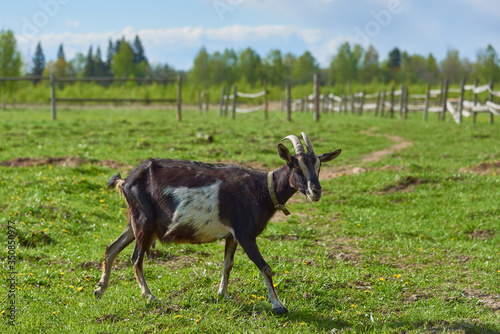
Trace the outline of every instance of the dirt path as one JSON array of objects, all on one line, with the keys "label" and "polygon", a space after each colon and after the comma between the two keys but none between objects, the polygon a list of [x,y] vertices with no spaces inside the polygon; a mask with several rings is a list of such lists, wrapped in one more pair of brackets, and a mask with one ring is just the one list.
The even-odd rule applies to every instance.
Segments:
[{"label": "dirt path", "polygon": [[[385,134],[375,132],[378,128],[372,128],[361,132],[362,134],[374,137],[383,137],[391,140],[394,144],[382,150],[370,152],[361,158],[361,166],[350,165],[341,167],[323,168],[320,175],[320,180],[326,180],[344,175],[358,174],[363,173],[368,171],[368,168],[362,166],[365,164],[377,162],[385,157],[402,150],[414,144],[401,137]],[[396,170],[401,169],[401,167],[387,166],[379,169],[383,170]]]}]

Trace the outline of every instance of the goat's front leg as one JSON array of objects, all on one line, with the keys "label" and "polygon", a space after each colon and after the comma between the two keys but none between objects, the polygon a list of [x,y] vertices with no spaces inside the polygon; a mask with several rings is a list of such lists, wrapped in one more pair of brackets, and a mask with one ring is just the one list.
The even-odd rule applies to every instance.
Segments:
[{"label": "goat's front leg", "polygon": [[272,305],[272,311],[278,314],[280,314],[288,312],[287,308],[282,304],[277,295],[275,291],[272,279],[272,271],[270,267],[263,258],[259,250],[255,239],[243,238],[237,239],[245,251],[249,258],[254,262],[261,272],[265,280],[268,292],[268,296],[269,300]]},{"label": "goat's front leg", "polygon": [[219,288],[218,295],[226,297],[227,288],[230,272],[233,266],[234,256],[238,243],[232,235],[226,238],[225,250],[223,267],[222,276]]},{"label": "goat's front leg", "polygon": [[113,243],[106,247],[104,259],[102,266],[103,273],[101,278],[98,284],[98,288],[94,291],[94,295],[98,298],[102,296],[106,290],[109,284],[110,275],[113,264],[118,254],[135,239],[135,238],[130,222],[122,233]]}]

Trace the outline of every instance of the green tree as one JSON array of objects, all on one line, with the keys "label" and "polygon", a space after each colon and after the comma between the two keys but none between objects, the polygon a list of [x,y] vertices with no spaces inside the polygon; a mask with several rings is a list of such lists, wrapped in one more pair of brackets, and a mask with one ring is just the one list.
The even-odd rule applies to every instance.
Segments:
[{"label": "green tree", "polygon": [[439,69],[436,58],[430,53],[427,58],[426,61],[426,72],[423,78],[424,82],[432,84],[436,84],[438,83],[439,75]]},{"label": "green tree", "polygon": [[476,67],[477,75],[479,80],[484,83],[488,82],[492,80],[496,82],[500,81],[500,64],[499,57],[492,45],[488,45],[486,49],[480,50],[477,54],[477,69]]},{"label": "green tree", "polygon": [[309,51],[305,51],[301,56],[296,59],[295,65],[292,69],[292,78],[295,83],[300,84],[304,84],[312,81],[313,76],[315,72],[318,72],[319,68],[318,64],[316,60]]},{"label": "green tree", "polygon": [[346,42],[340,46],[338,52],[332,59],[329,70],[330,74],[330,83],[336,83],[345,84],[350,81],[354,81],[358,80],[358,74],[359,64],[361,59],[363,55],[363,49],[361,45],[357,44],[351,49],[350,43]]},{"label": "green tree", "polygon": [[64,50],[62,45],[61,43],[58,50],[57,59],[54,65],[53,74],[57,77],[65,77],[67,76],[68,64],[65,58]]},{"label": "green tree", "polygon": [[95,59],[94,59],[92,46],[90,46],[89,49],[86,59],[84,70],[84,77],[95,77],[96,75]]},{"label": "green tree", "polygon": [[[14,33],[10,30],[0,30],[0,76],[20,76],[22,63],[20,54],[17,48],[17,42],[15,38]],[[1,87],[5,94],[6,93],[11,94],[15,86],[15,82],[3,82]]]},{"label": "green tree", "polygon": [[263,76],[263,67],[261,59],[259,55],[251,48],[249,47],[239,54],[239,70],[241,74],[241,78],[246,80],[250,85],[254,86],[258,81],[262,80]]},{"label": "green tree", "polygon": [[68,76],[72,76],[83,77],[85,69],[86,59],[85,55],[79,52],[78,52],[72,60],[70,60],[68,68]]},{"label": "green tree", "polygon": [[94,58],[95,76],[98,77],[102,77],[107,75],[107,71],[106,64],[102,59],[102,57],[100,47],[97,47],[96,54],[95,52]]},{"label": "green tree", "polygon": [[292,78],[291,74],[292,70],[294,67],[297,60],[296,56],[289,52],[283,56],[283,64],[285,76],[285,80],[289,82],[292,82]]},{"label": "green tree", "polygon": [[450,84],[459,84],[464,75],[463,66],[459,57],[459,51],[456,49],[450,48],[447,52],[445,59],[441,62],[442,76],[443,78],[448,80]]},{"label": "green tree", "polygon": [[[42,49],[41,42],[38,42],[37,47],[36,45],[35,53],[32,60],[32,65],[31,74],[35,76],[41,76],[45,67],[45,57]],[[39,80],[33,80],[34,84],[36,84],[41,81]]]},{"label": "green tree", "polygon": [[401,67],[401,53],[400,51],[397,47],[390,51],[388,55],[388,59],[386,64],[388,71],[388,79],[397,82],[399,81],[398,78],[399,71]]},{"label": "green tree", "polygon": [[286,75],[285,66],[283,62],[283,58],[280,50],[276,49],[269,51],[268,55],[264,59],[264,66],[266,75],[268,80],[270,84],[275,85],[284,85],[284,80]]},{"label": "green tree", "polygon": [[204,46],[199,51],[194,60],[193,66],[189,74],[192,81],[197,85],[201,86],[208,87],[210,83],[209,82],[211,76],[210,69],[210,58],[208,53]]},{"label": "green tree", "polygon": [[106,64],[105,62],[106,67],[106,71],[105,76],[112,76],[111,69],[112,64],[114,55],[116,54],[116,52],[115,48],[111,39],[108,42],[108,46],[106,54]]},{"label": "green tree", "polygon": [[371,44],[368,49],[364,55],[362,64],[361,68],[359,72],[359,79],[364,83],[370,83],[379,76],[379,55],[375,48]]},{"label": "green tree", "polygon": [[138,65],[142,62],[148,63],[147,59],[145,55],[145,51],[141,41],[138,35],[136,35],[133,43],[134,59],[134,63]]},{"label": "green tree", "polygon": [[132,48],[129,43],[123,40],[119,44],[119,48],[117,53],[113,56],[112,71],[115,77],[135,77],[137,70],[134,63],[134,53]]}]

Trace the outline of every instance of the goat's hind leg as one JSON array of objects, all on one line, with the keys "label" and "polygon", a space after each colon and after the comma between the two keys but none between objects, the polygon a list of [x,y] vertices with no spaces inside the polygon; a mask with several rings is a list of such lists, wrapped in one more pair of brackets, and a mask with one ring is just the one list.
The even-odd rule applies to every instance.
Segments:
[{"label": "goat's hind leg", "polygon": [[218,295],[222,296],[227,297],[226,293],[230,272],[233,266],[234,256],[238,243],[232,235],[225,239],[226,241],[225,247],[224,262],[223,267],[222,276],[219,288]]},{"label": "goat's hind leg", "polygon": [[116,240],[106,247],[103,264],[102,265],[103,274],[98,284],[98,288],[94,291],[94,295],[98,298],[102,296],[106,290],[109,285],[110,274],[111,272],[112,266],[118,254],[135,239],[134,233],[130,222],[122,233]]},{"label": "goat's hind leg", "polygon": [[131,260],[134,265],[135,276],[138,283],[140,287],[142,292],[142,296],[148,300],[158,301],[157,299],[151,292],[148,286],[144,275],[143,268],[143,261],[145,253],[148,252],[152,244],[155,240],[155,235],[150,231],[145,230],[144,226],[152,226],[147,224],[137,224],[135,233],[136,235],[136,243],[133,254]]}]

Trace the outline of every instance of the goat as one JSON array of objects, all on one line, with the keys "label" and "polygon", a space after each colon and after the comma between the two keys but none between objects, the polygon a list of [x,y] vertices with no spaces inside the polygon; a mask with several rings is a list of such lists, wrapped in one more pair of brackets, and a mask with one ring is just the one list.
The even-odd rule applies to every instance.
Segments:
[{"label": "goat", "polygon": [[262,273],[267,287],[269,300],[275,313],[284,313],[288,311],[278,298],[272,282],[272,271],[260,253],[255,239],[265,228],[268,222],[278,209],[289,215],[285,204],[290,197],[298,191],[305,195],[308,200],[314,202],[320,200],[322,191],[319,181],[320,164],[333,160],[341,153],[340,149],[325,154],[315,155],[310,139],[302,132],[307,153],[296,135],[289,135],[281,140],[289,139],[293,144],[296,153],[293,157],[286,146],[280,142],[277,147],[278,155],[287,163],[277,170],[268,173],[229,165],[204,163],[191,161],[163,159],[149,159],[131,171],[127,179],[121,179],[120,173],[115,175],[108,181],[108,186],[117,188],[126,201],[127,207],[128,224],[120,236],[105,249],[102,276],[94,293],[97,298],[101,297],[107,288],[113,263],[118,254],[135,239],[136,243],[131,259],[143,297],[149,300],[156,300],[146,282],[143,271],[143,259],[145,254],[156,240],[168,243],[207,243],[222,239],[226,239],[222,277],[218,292],[220,296],[226,297],[227,286],[236,248],[239,244]]}]

